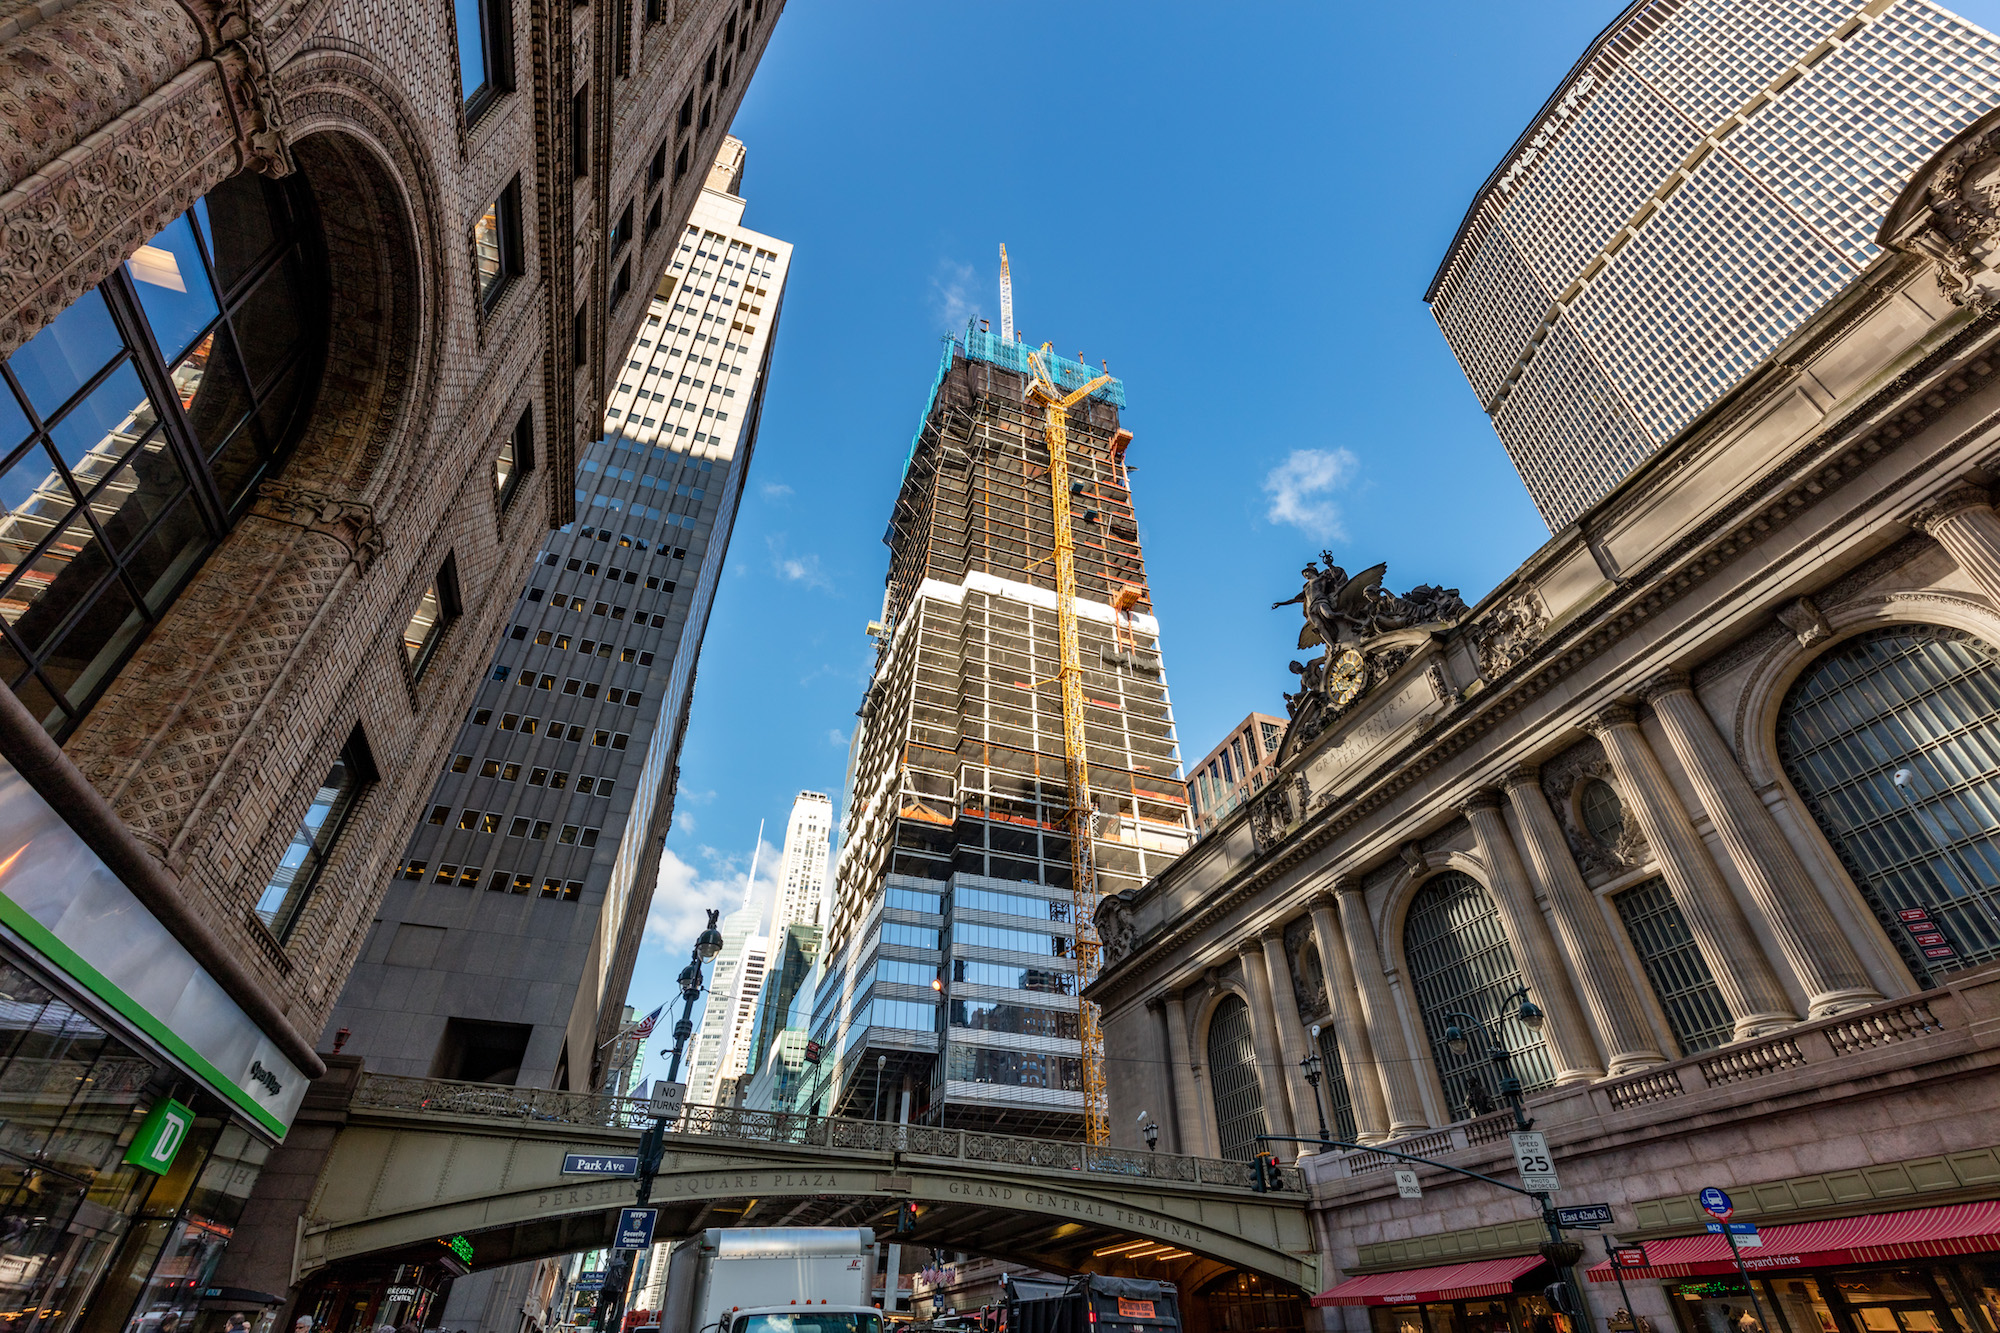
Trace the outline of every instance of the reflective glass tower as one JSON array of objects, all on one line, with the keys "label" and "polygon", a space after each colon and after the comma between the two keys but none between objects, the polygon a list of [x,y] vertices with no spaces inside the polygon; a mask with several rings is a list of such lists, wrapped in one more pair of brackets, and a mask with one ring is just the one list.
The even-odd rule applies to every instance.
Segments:
[{"label": "reflective glass tower", "polygon": [[2000,99],[2000,39],[1925,0],[1639,0],[1599,36],[1480,189],[1425,298],[1550,529],[1564,527],[1760,366],[1781,343],[1876,259],[1876,229],[1915,168]]}]

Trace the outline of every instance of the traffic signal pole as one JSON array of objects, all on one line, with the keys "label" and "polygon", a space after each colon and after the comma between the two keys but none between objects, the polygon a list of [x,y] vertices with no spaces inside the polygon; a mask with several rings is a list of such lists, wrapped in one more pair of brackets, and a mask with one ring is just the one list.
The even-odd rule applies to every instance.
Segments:
[{"label": "traffic signal pole", "polygon": [[1573,1268],[1583,1253],[1583,1246],[1564,1238],[1549,1191],[1533,1191],[1451,1164],[1374,1145],[1367,1145],[1330,1138],[1305,1138],[1296,1136],[1258,1135],[1255,1141],[1304,1143],[1379,1154],[1444,1170],[1475,1179],[1535,1200],[1549,1239],[1538,1248],[1541,1254],[1560,1274],[1577,1307],[1574,1311],[1566,1309],[1560,1311],[1581,1326],[1584,1317],[1582,1291]]}]

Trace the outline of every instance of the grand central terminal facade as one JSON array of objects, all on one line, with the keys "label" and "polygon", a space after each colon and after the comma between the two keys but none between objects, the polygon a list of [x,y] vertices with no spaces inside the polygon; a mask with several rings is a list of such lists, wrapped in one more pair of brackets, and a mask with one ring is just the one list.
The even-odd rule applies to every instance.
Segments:
[{"label": "grand central terminal facade", "polygon": [[[1418,1332],[1542,1327],[1548,1283],[1571,1280],[1592,1328],[1621,1308],[1662,1333],[1928,1333],[2000,1325],[2000,610],[2000,274],[1993,271],[2000,112],[1961,133],[1917,173],[1881,228],[1879,258],[1728,392],[1470,609],[1444,588],[1386,593],[1383,572],[1307,567],[1305,661],[1274,780],[1156,879],[1101,905],[1105,969],[1090,994],[1102,1007],[1113,1136],[1132,1144],[1155,1122],[1165,1150],[1245,1160],[1267,1143],[1308,1173],[1326,1286],[1303,1317],[1317,1326]],[[1546,1233],[1531,1201],[1448,1169],[1415,1166],[1422,1198],[1401,1197],[1386,1148],[1512,1181],[1510,1076],[1558,1162],[1558,1205],[1606,1203],[1612,1216],[1571,1271],[1541,1255]],[[1747,1286],[1695,1202],[1703,1187],[1723,1188],[1760,1234]],[[1612,1236],[1646,1253],[1617,1286],[1603,1244]]]}]

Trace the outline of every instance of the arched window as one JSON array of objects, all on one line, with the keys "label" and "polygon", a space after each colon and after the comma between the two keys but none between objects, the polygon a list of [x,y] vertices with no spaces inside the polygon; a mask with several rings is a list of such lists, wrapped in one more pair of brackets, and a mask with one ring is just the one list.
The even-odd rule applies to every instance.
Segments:
[{"label": "arched window", "polygon": [[1778,721],[1778,748],[1784,769],[1917,978],[1929,982],[1932,970],[1923,944],[1904,927],[1905,913],[1926,912],[1942,928],[1957,956],[1948,965],[2000,957],[2000,711],[2000,653],[1962,632],[1932,627],[1903,626],[1869,632],[1842,644],[1817,661],[1787,694]]},{"label": "arched window", "polygon": [[1267,1132],[1247,1005],[1241,998],[1230,994],[1218,1004],[1210,1019],[1207,1042],[1210,1084],[1214,1102],[1221,1157],[1247,1162],[1260,1148],[1256,1137]]},{"label": "arched window", "polygon": [[1451,870],[1425,882],[1411,903],[1404,925],[1404,946],[1412,985],[1450,1111],[1472,1115],[1501,1106],[1499,1076],[1483,1043],[1468,1029],[1469,1049],[1461,1055],[1447,1048],[1445,1032],[1461,1012],[1477,1018],[1510,1055],[1514,1074],[1527,1090],[1551,1085],[1554,1075],[1541,1035],[1511,1016],[1519,1006],[1509,998],[1525,984],[1491,898],[1475,880]]},{"label": "arched window", "polygon": [[57,736],[66,735],[206,556],[217,545],[284,452],[317,386],[325,325],[323,264],[306,189],[294,179],[281,186],[248,173],[225,182],[143,245],[125,264],[5,359],[0,374],[0,677]]}]

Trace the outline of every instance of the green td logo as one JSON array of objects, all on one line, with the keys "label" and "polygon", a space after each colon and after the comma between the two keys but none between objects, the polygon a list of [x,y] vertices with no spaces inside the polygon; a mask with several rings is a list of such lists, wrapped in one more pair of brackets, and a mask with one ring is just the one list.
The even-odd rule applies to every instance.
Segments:
[{"label": "green td logo", "polygon": [[159,1176],[167,1173],[193,1124],[194,1114],[190,1108],[174,1100],[166,1099],[155,1104],[142,1121],[122,1160]]}]

